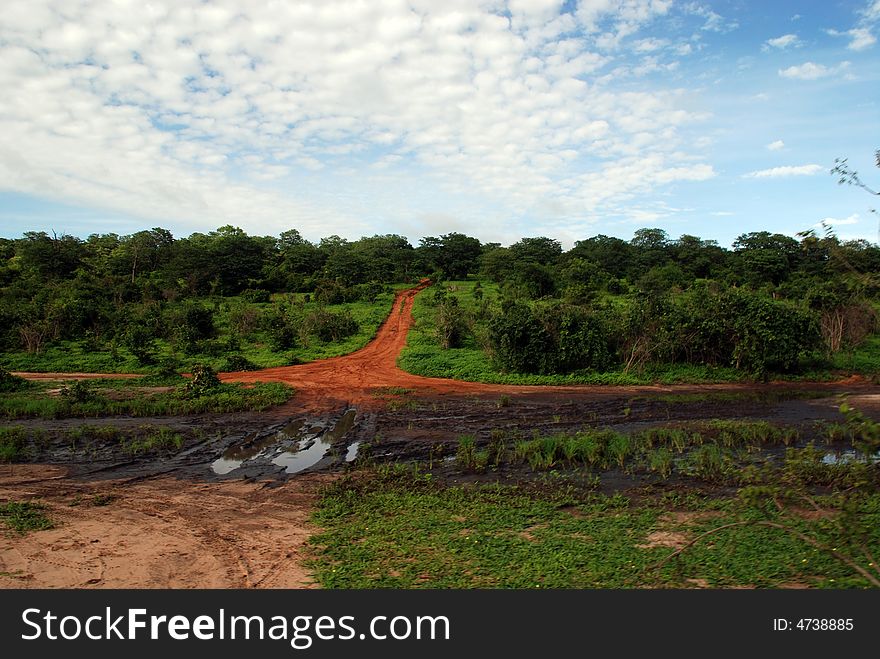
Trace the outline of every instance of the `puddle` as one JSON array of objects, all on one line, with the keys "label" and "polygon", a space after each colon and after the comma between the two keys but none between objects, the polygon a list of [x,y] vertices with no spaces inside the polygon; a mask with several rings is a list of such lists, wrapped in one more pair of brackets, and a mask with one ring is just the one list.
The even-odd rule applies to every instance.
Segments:
[{"label": "puddle", "polygon": [[315,439],[310,444],[305,440],[307,447],[303,449],[299,449],[295,451],[285,451],[273,458],[272,463],[285,468],[285,473],[291,474],[300,472],[314,465],[323,458],[329,446],[321,439]]},{"label": "puddle", "polygon": [[294,474],[313,466],[325,457],[327,450],[335,443],[342,439],[353,426],[356,415],[356,409],[349,409],[330,430],[325,431],[320,437],[315,437],[310,444],[308,439],[300,439],[300,447],[294,451],[285,451],[281,453],[272,460],[273,464],[284,467],[287,474]]},{"label": "puddle", "polygon": [[242,466],[243,463],[261,456],[266,450],[266,449],[274,444],[276,440],[274,436],[270,436],[258,441],[248,444],[246,439],[244,445],[240,444],[229,447],[223,454],[223,455],[212,463],[211,467],[214,472],[219,475],[227,474]]},{"label": "puddle", "polygon": [[361,442],[359,439],[350,445],[347,450],[345,457],[345,462],[349,463],[354,461],[357,457],[357,456]]},{"label": "puddle", "polygon": [[[861,462],[865,462],[866,458],[851,450],[847,450],[839,453],[827,453],[823,456],[822,461],[825,464],[831,465],[842,464],[851,464]],[[870,461],[873,463],[880,462],[880,453],[871,456]]]},{"label": "puddle", "polygon": [[[300,472],[313,466],[322,460],[333,445],[338,444],[354,425],[356,416],[356,409],[350,409],[345,412],[331,428],[311,422],[300,419],[291,422],[279,430],[251,443],[246,439],[241,443],[228,448],[223,455],[211,464],[211,468],[216,475],[226,475],[244,466],[255,467],[273,465],[284,468],[285,473],[292,474]],[[352,442],[346,455],[346,462],[355,458],[360,442]]]},{"label": "puddle", "polygon": [[343,415],[334,427],[327,433],[326,432],[324,441],[328,443],[334,443],[342,438],[347,433],[350,431],[354,424],[356,413],[356,409],[348,409]]}]

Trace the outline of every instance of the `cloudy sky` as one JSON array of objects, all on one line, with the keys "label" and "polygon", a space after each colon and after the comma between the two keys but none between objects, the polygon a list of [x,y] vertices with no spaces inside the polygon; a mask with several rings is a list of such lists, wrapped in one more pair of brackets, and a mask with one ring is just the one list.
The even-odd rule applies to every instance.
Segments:
[{"label": "cloudy sky", "polygon": [[880,144],[880,0],[442,0],[281,0],[253,1],[3,0],[0,38],[0,236],[16,237],[28,229],[81,235],[165,226],[179,236],[232,223],[260,236],[297,228],[308,238],[401,233],[411,239],[455,231],[506,244],[523,236],[549,235],[566,244],[599,233],[629,238],[639,227],[662,227],[675,237],[687,232],[728,245],[742,232],[765,229],[790,234],[830,221],[841,237],[878,240],[877,201],[859,189],[838,185],[828,170],[844,155],[865,180],[880,187],[880,170],[873,167],[873,152]]}]

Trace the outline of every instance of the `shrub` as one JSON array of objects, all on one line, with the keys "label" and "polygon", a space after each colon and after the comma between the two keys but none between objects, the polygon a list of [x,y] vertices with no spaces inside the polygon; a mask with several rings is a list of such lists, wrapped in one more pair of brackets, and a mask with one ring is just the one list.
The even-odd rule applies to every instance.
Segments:
[{"label": "shrub", "polygon": [[0,393],[9,393],[23,390],[28,388],[31,386],[28,381],[20,377],[13,375],[7,370],[1,367],[0,368]]},{"label": "shrub", "polygon": [[437,305],[436,318],[437,335],[441,348],[447,349],[460,347],[466,330],[466,324],[462,316],[463,312],[456,297],[452,296],[444,299]]},{"label": "shrub", "polygon": [[64,385],[60,390],[60,395],[66,402],[74,404],[79,403],[83,403],[91,401],[98,397],[90,383],[85,380],[74,380]]},{"label": "shrub", "polygon": [[236,354],[228,356],[222,369],[227,372],[234,372],[258,370],[260,367],[241,355]]},{"label": "shrub", "polygon": [[191,379],[182,385],[185,393],[198,396],[203,395],[210,392],[221,384],[214,369],[207,365],[198,363],[192,366]]},{"label": "shrub", "polygon": [[302,332],[309,336],[314,336],[324,342],[332,342],[356,334],[359,329],[359,325],[348,310],[337,313],[320,309],[310,313],[303,319]]},{"label": "shrub", "polygon": [[503,370],[522,373],[563,373],[585,368],[600,370],[608,367],[615,360],[608,323],[604,317],[581,308],[557,304],[535,309],[521,303],[513,303],[506,306],[490,320],[488,336],[494,362]]},{"label": "shrub", "polygon": [[241,292],[241,298],[247,302],[256,303],[269,303],[271,295],[269,291],[264,289],[253,289],[249,288]]}]

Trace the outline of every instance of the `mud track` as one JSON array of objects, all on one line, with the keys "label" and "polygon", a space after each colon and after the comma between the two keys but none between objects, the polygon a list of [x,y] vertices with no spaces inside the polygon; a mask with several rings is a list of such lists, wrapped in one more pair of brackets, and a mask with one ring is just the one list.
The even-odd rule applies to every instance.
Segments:
[{"label": "mud track", "polygon": [[[485,440],[493,430],[566,432],[603,424],[625,430],[647,424],[714,418],[754,418],[807,427],[816,420],[839,420],[837,394],[850,393],[852,403],[874,418],[880,418],[880,387],[857,377],[834,383],[793,383],[644,386],[508,386],[419,377],[400,370],[395,364],[412,323],[411,309],[415,295],[428,283],[398,293],[389,316],[369,345],[351,355],[300,365],[221,375],[223,381],[249,383],[279,380],[298,390],[288,403],[263,413],[196,415],[181,417],[37,420],[16,421],[16,425],[44,430],[51,440],[31,457],[36,464],[0,465],[0,500],[40,500],[59,526],[22,537],[0,533],[0,588],[61,587],[313,587],[305,561],[308,537],[316,531],[309,519],[321,486],[332,480],[358,444],[371,445],[371,457],[381,460],[435,459],[454,450],[457,436],[469,433]],[[174,455],[124,456],[114,442],[72,451],[66,433],[82,424],[109,424],[127,432],[145,424],[162,425],[187,437],[183,450]],[[327,445],[325,457],[293,476],[273,459],[292,441],[282,429],[302,426]],[[254,454],[263,451],[228,473],[211,469],[216,460]],[[43,373],[21,375],[40,380],[135,376]],[[623,489],[641,484],[609,476],[609,486]],[[334,430],[354,407],[356,419],[337,434]],[[501,474],[510,484],[522,478],[522,474]],[[450,463],[449,480],[461,478]],[[382,392],[390,386],[406,393]]]}]

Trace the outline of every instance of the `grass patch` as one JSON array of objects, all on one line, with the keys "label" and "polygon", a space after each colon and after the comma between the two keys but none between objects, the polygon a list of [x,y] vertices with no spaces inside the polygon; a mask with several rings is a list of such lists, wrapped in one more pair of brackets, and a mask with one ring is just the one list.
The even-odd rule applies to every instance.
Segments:
[{"label": "grass patch", "polygon": [[27,434],[24,428],[20,426],[6,426],[0,428],[0,462],[6,463],[20,461],[25,452]]},{"label": "grass patch", "polygon": [[377,387],[372,389],[370,393],[374,397],[380,398],[394,396],[404,396],[413,393],[413,389],[397,386],[387,386],[385,387]]},{"label": "grass patch", "polygon": [[22,535],[31,531],[50,529],[55,526],[51,519],[45,514],[45,505],[31,502],[9,502],[0,505],[0,521],[9,529],[15,533]]},{"label": "grass patch", "polygon": [[128,437],[123,440],[120,445],[123,451],[131,455],[139,455],[147,453],[160,452],[172,453],[181,449],[185,440],[182,435],[166,427],[141,426],[140,430],[145,434]]},{"label": "grass patch", "polygon": [[[629,434],[603,428],[587,428],[575,433],[537,434],[526,438],[519,431],[493,430],[487,440],[470,434],[459,437],[455,460],[456,468],[465,473],[482,473],[500,468],[546,472],[558,477],[578,471],[598,481],[602,472],[619,470],[627,474],[653,476],[661,480],[696,481],[726,486],[771,485],[781,482],[808,487],[844,487],[861,483],[880,485],[880,473],[871,461],[837,445],[816,446],[812,443],[804,445],[801,428],[758,421],[710,420],[651,427]],[[820,424],[805,431],[818,438],[852,439],[851,432],[839,424]]]},{"label": "grass patch", "polygon": [[[146,416],[179,415],[203,413],[223,413],[247,411],[260,411],[287,401],[294,393],[293,389],[282,383],[258,383],[251,385],[228,383],[214,387],[200,395],[189,394],[181,386],[172,391],[153,393],[139,391],[128,381],[123,380],[121,385],[108,387],[106,380],[90,383],[91,395],[66,396],[50,396],[45,388],[36,388],[31,391],[7,395],[0,398],[0,419],[40,418],[95,417],[122,415],[141,417]],[[120,399],[110,398],[112,392],[129,389],[130,396]]]},{"label": "grass patch", "polygon": [[[675,503],[676,515],[670,515],[671,502],[660,498],[635,504],[620,496],[577,495],[566,489],[546,489],[538,493],[516,486],[445,487],[409,470],[391,467],[347,476],[324,490],[314,520],[325,530],[310,540],[314,546],[312,563],[318,583],[327,588],[605,588],[736,586],[776,587],[793,582],[820,587],[865,587],[867,583],[833,558],[790,535],[770,528],[744,526],[716,535],[711,542],[701,543],[659,569],[649,569],[672,551],[667,543],[670,538],[690,539],[713,527],[759,514],[737,498],[706,500],[696,497],[679,497]],[[880,499],[875,495],[863,504],[861,513],[870,532],[869,545],[876,553],[880,542]]]}]

